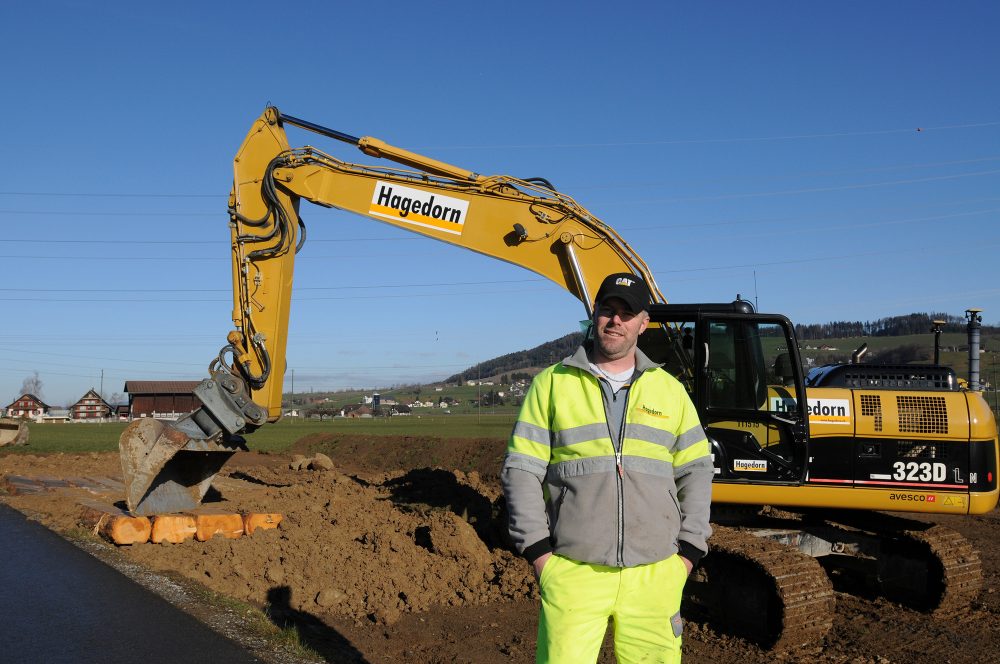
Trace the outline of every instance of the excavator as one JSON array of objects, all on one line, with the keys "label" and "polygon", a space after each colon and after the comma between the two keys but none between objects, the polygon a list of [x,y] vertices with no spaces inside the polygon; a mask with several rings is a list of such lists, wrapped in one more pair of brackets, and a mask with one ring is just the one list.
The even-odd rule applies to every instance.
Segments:
[{"label": "excavator", "polygon": [[[978,553],[958,532],[919,520],[920,515],[986,513],[998,505],[998,441],[996,421],[980,392],[960,388],[951,369],[940,367],[885,367],[857,364],[829,367],[806,379],[792,323],[785,316],[757,313],[749,302],[669,304],[646,263],[615,231],[545,179],[480,174],[368,137],[357,137],[267,108],[252,126],[233,159],[234,179],[229,201],[234,326],[195,392],[202,407],[177,421],[136,420],[121,434],[120,451],[129,510],[140,515],[190,511],[198,506],[228,458],[247,446],[243,435],[280,418],[294,261],[306,235],[299,211],[301,200],[347,211],[527,268],[559,285],[583,303],[589,320],[595,291],[607,273],[628,272],[641,276],[652,289],[651,324],[640,339],[640,348],[685,383],[698,409],[712,448],[715,471],[711,550],[688,583],[687,606],[721,629],[775,650],[817,642],[832,627],[835,589],[857,586],[926,611],[958,611],[977,595],[983,581]],[[290,125],[353,146],[388,165],[348,163],[310,146],[291,148],[284,129]]]}]

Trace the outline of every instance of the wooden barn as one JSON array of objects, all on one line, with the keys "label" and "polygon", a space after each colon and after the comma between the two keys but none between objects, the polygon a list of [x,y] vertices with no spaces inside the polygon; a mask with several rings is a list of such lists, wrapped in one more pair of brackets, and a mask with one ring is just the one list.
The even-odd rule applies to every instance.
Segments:
[{"label": "wooden barn", "polygon": [[164,419],[174,419],[195,410],[202,405],[192,391],[201,381],[126,381],[124,389],[129,398],[129,418],[134,419],[145,417],[152,417]]}]

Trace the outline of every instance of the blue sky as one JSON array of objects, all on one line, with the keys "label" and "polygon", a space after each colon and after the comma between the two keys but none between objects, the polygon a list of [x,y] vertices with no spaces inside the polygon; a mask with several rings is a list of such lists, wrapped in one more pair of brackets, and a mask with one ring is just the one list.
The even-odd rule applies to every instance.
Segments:
[{"label": "blue sky", "polygon": [[[801,323],[874,319],[922,310],[960,315],[969,307],[983,308],[986,322],[1000,321],[1000,294],[995,259],[1000,249],[1000,39],[1000,5],[994,2],[653,2],[595,3],[300,2],[279,7],[273,3],[6,3],[0,13],[0,49],[7,128],[0,137],[0,301],[0,406],[16,398],[24,379],[38,372],[48,404],[68,405],[93,386],[112,395],[129,379],[201,379],[232,325],[226,205],[234,151],[265,105],[353,135],[369,135],[481,173],[547,178],[621,233],[648,263],[670,302],[727,301],[739,295]],[[285,389],[300,391],[383,386],[444,378],[484,359],[531,347],[577,329],[584,308],[564,291],[525,270],[351,215],[303,204],[309,239],[298,257]],[[352,162],[368,159],[353,149],[289,128],[292,145],[311,143]]]}]

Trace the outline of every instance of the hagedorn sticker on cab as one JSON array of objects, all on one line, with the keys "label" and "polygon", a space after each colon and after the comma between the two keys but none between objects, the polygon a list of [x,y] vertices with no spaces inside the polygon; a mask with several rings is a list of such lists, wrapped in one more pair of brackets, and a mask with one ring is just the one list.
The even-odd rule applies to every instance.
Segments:
[{"label": "hagedorn sticker on cab", "polygon": [[371,215],[459,235],[462,233],[470,202],[464,200],[383,181],[376,181],[369,211]]},{"label": "hagedorn sticker on cab", "polygon": [[767,472],[767,461],[759,459],[734,459],[733,464],[733,470],[739,472]]},{"label": "hagedorn sticker on cab", "polygon": [[825,424],[849,425],[852,423],[851,416],[851,402],[846,399],[821,399],[809,398],[806,403],[810,423]]}]

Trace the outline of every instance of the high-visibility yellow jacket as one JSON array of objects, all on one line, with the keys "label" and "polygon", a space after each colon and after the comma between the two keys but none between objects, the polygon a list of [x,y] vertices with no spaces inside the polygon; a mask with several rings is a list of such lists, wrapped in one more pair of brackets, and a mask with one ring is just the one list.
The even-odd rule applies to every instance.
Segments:
[{"label": "high-visibility yellow jacket", "polygon": [[[628,567],[662,560],[678,552],[695,564],[706,553],[713,472],[709,445],[696,411],[683,385],[637,350],[636,367],[630,386],[610,398],[626,400],[622,427],[609,427],[609,413],[622,410],[607,401],[612,390],[602,390],[599,377],[592,372],[584,346],[572,356],[537,375],[528,391],[510,440],[501,475],[509,516],[509,530],[517,550],[531,561],[550,550],[578,561],[617,567]],[[615,440],[612,432],[618,428],[620,434]]]}]

